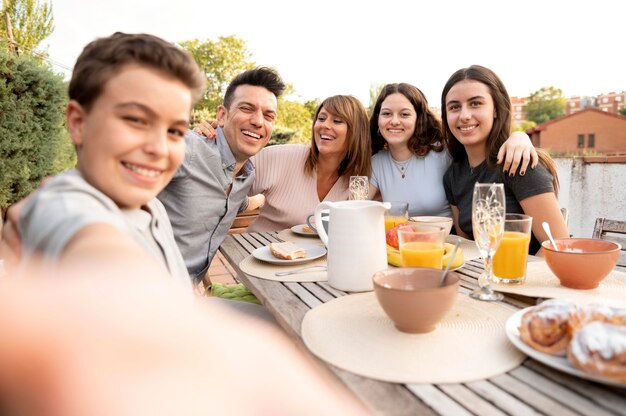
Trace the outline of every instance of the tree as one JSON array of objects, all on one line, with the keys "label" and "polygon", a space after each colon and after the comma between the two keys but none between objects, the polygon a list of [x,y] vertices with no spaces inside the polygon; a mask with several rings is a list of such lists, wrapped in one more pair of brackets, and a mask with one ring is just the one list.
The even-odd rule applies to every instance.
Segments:
[{"label": "tree", "polygon": [[537,123],[530,121],[522,121],[522,122],[518,124],[514,123],[513,127],[513,131],[520,131],[524,132],[531,128],[535,127]]},{"label": "tree", "polygon": [[563,97],[562,90],[552,87],[542,87],[541,89],[530,95],[524,109],[527,120],[540,124],[556,118],[565,114],[567,99]]},{"label": "tree", "polygon": [[0,49],[0,209],[4,209],[38,187],[44,177],[55,174],[72,163],[71,146],[67,137],[63,135],[64,108],[66,103],[65,86],[61,76],[42,66],[28,56],[18,56]]},{"label": "tree", "polygon": [[242,71],[252,68],[255,64],[251,59],[251,55],[247,48],[245,41],[234,36],[221,36],[216,41],[208,40],[191,40],[180,42],[181,46],[190,52],[205,75],[207,80],[207,89],[203,96],[195,106],[196,110],[207,109],[214,117],[218,105],[221,104],[227,87],[231,80]]},{"label": "tree", "polygon": [[[279,109],[276,123],[276,127],[272,137],[273,140],[277,130],[279,128],[284,136],[286,130],[292,132],[288,138],[288,142],[295,143],[309,143],[311,136],[311,132],[312,118],[313,114],[306,105],[295,101],[290,101],[281,97],[279,101]],[[277,143],[281,140],[277,139]]]},{"label": "tree", "polygon": [[621,109],[619,111],[620,116],[621,115],[626,116],[626,107],[625,107]]},{"label": "tree", "polygon": [[385,85],[376,84],[372,84],[370,85],[369,94],[369,100],[368,113],[369,117],[373,113],[376,102],[384,86]]},{"label": "tree", "polygon": [[[54,29],[54,21],[52,13],[52,6],[47,3],[42,3],[38,0],[4,0],[2,10],[2,19],[0,19],[0,25],[1,39],[6,41],[1,42],[4,49],[12,50],[15,45],[19,54],[30,54],[41,55],[41,53],[36,53],[36,50],[43,40],[50,36]],[[9,28],[11,31],[14,43],[10,43]],[[43,57],[36,58],[41,61]],[[10,28],[6,25],[10,22]]]}]

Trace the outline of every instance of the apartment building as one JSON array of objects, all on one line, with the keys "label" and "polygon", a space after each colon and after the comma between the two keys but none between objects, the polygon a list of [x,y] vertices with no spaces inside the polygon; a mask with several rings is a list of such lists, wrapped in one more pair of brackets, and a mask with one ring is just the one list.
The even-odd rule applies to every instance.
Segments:
[{"label": "apartment building", "polygon": [[524,111],[524,104],[525,106],[528,99],[527,97],[518,98],[520,97],[511,97],[513,124],[519,124],[526,120],[526,114]]},{"label": "apartment building", "polygon": [[[565,111],[565,115],[573,114],[588,108],[594,108],[612,114],[619,114],[620,110],[626,107],[626,91],[619,93],[611,92],[607,94],[600,94],[596,96],[573,96],[568,99]],[[527,120],[523,107],[527,102],[528,98],[511,97],[513,112],[513,122],[518,125]]]}]

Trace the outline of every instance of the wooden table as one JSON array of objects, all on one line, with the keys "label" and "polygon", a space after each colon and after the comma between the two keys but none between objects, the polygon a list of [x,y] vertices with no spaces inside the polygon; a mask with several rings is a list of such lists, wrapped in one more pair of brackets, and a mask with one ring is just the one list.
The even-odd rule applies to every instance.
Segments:
[{"label": "wooden table", "polygon": [[[529,358],[521,365],[505,374],[483,380],[459,384],[393,384],[363,377],[324,363],[374,414],[397,415],[435,414],[450,415],[501,415],[505,414],[522,415],[542,414],[557,415],[626,415],[626,390],[592,382],[560,372]],[[248,287],[268,309],[288,334],[301,343],[301,322],[309,309],[347,293],[331,288],[326,282],[310,283],[286,283],[266,280],[247,275],[238,268],[239,262],[249,255],[254,249],[279,240],[276,232],[263,233],[248,233],[229,235],[219,249],[238,274],[238,279]],[[467,292],[477,288],[477,278],[483,269],[481,261],[470,261],[459,272],[462,278],[460,290]],[[505,295],[504,302],[519,308],[533,305],[534,299],[526,297]]]}]

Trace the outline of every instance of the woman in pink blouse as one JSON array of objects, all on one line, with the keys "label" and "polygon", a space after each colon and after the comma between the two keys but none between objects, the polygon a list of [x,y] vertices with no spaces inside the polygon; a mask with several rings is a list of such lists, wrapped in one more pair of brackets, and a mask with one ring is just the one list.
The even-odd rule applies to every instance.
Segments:
[{"label": "woman in pink blouse", "polygon": [[248,227],[248,231],[252,232],[281,230],[305,222],[307,217],[321,201],[339,201],[348,199],[348,187],[349,177],[355,175],[369,176],[371,168],[368,116],[366,110],[360,101],[352,96],[338,95],[325,99],[318,108],[315,114],[310,145],[300,144],[277,145],[265,148],[252,158],[256,171],[256,179],[250,194],[261,194],[265,195],[265,203],[260,209],[259,217]]}]

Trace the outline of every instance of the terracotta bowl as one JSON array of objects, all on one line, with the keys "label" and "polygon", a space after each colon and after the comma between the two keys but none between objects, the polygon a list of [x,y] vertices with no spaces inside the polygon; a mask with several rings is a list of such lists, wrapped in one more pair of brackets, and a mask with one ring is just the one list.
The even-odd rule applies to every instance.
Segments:
[{"label": "terracotta bowl", "polygon": [[410,218],[411,222],[412,221],[433,225],[440,226],[446,230],[445,238],[450,234],[453,224],[453,219],[449,217],[441,216],[415,216]]},{"label": "terracotta bowl", "polygon": [[545,241],[541,244],[544,250],[546,263],[559,280],[562,286],[577,289],[595,289],[599,284],[611,271],[615,266],[618,260],[621,248],[619,244],[605,240],[582,238],[566,238],[554,240],[559,251],[555,250],[550,241]]},{"label": "terracotta bowl", "polygon": [[443,271],[429,268],[397,268],[378,272],[373,276],[374,290],[379,303],[385,312],[394,323],[395,327],[402,332],[415,333],[425,333],[433,331],[441,320],[451,308],[456,298],[459,285],[459,277],[454,271],[447,274],[443,287],[437,287]]}]

